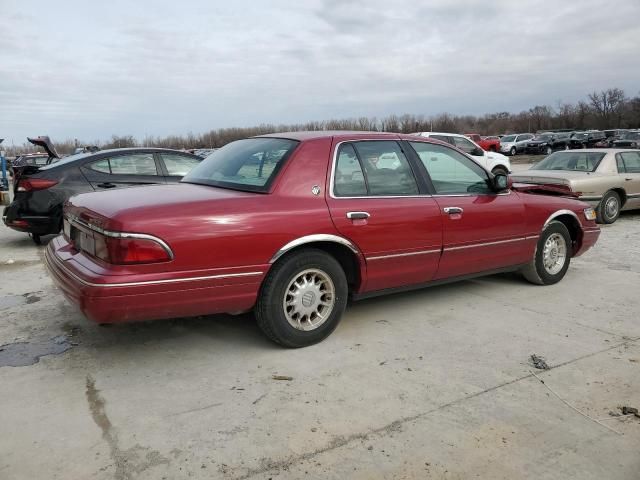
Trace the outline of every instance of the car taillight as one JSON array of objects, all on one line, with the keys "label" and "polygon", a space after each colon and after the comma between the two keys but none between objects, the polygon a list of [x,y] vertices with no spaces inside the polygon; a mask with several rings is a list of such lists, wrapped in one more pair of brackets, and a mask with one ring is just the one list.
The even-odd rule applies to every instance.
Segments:
[{"label": "car taillight", "polygon": [[106,236],[98,233],[94,233],[95,247],[95,256],[111,264],[135,264],[152,263],[168,261],[172,259],[170,251],[160,243],[152,239],[131,237],[118,237]]},{"label": "car taillight", "polygon": [[34,178],[26,178],[24,179],[20,179],[16,190],[19,192],[27,192],[32,191],[43,190],[51,187],[57,184],[58,182],[54,180]]}]

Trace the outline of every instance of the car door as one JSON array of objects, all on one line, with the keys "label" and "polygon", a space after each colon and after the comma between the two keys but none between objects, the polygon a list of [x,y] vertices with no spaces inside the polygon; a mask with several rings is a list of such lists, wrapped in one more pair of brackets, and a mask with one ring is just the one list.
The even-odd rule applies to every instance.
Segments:
[{"label": "car door", "polygon": [[99,190],[159,183],[165,183],[165,179],[157,165],[153,152],[127,152],[101,158],[95,161],[85,163],[82,168],[83,173],[94,189]]},{"label": "car door", "polygon": [[177,183],[193,168],[200,163],[204,159],[201,157],[197,157],[176,152],[158,152],[157,154],[160,160],[160,165],[162,169],[162,172],[168,183]]},{"label": "car door", "polygon": [[442,279],[493,270],[524,263],[530,259],[536,239],[525,240],[525,211],[523,203],[516,192],[495,193],[489,186],[489,173],[469,158],[455,150],[444,146],[412,141],[411,145],[416,152],[432,184],[434,198],[439,208],[443,226],[443,252],[435,279]]},{"label": "car door", "polygon": [[366,259],[367,280],[363,290],[371,291],[422,283],[431,280],[437,269],[442,247],[442,221],[438,205],[425,189],[424,179],[416,176],[417,165],[408,159],[400,143],[393,140],[364,140],[360,141],[341,142],[333,146],[332,169],[327,202],[334,225],[341,235],[355,243]]},{"label": "car door", "polygon": [[627,198],[627,203],[626,207],[631,208],[640,208],[640,152],[636,151],[616,153],[616,160],[618,171],[624,180],[623,186],[624,186]]}]

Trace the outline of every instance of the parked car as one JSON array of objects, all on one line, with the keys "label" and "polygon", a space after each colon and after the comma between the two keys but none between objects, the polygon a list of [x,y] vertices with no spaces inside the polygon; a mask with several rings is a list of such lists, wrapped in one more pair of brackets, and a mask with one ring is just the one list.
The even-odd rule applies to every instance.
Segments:
[{"label": "parked car", "polygon": [[558,150],[565,150],[569,149],[570,136],[572,132],[563,132],[561,133],[544,133],[538,134],[531,140],[526,143],[525,149],[525,153],[530,154],[544,154],[548,155]]},{"label": "parked car", "polygon": [[583,132],[575,132],[570,136],[569,143],[569,149],[592,148],[598,144],[603,145],[599,142],[604,142],[606,139],[604,132],[598,131],[587,131]]},{"label": "parked car", "polygon": [[90,318],[101,323],[249,311],[253,309],[260,327],[269,338],[286,347],[301,347],[321,341],[335,329],[350,297],[356,299],[503,271],[521,271],[530,282],[549,286],[563,279],[571,258],[586,252],[600,236],[593,209],[577,199],[519,192],[510,188],[507,175],[493,175],[467,155],[449,145],[418,136],[367,132],[296,132],[267,135],[233,142],[216,151],[186,176],[181,183],[77,195],[70,199],[65,210],[64,234],[53,239],[45,249],[45,262],[62,292]]},{"label": "parked car", "polygon": [[497,138],[482,137],[478,134],[470,134],[468,133],[464,135],[472,140],[484,150],[487,151],[496,152],[500,151],[501,140]]},{"label": "parked car", "polygon": [[205,158],[216,150],[217,149],[211,148],[202,148],[200,149],[195,149],[193,152],[194,154],[203,158]]},{"label": "parked car", "polygon": [[152,148],[123,148],[69,156],[55,163],[44,165],[25,165],[14,167],[14,201],[4,209],[3,218],[5,225],[16,230],[30,233],[35,243],[39,243],[42,235],[57,233],[62,229],[62,210],[64,202],[72,195],[92,191],[114,189],[122,187],[158,183],[176,183],[192,168],[200,162],[202,158],[189,154],[173,150]]},{"label": "parked car", "polygon": [[578,151],[555,152],[527,170],[513,175],[513,181],[532,184],[539,184],[564,188],[578,196],[582,200],[591,204],[597,212],[598,222],[609,224],[615,222],[622,210],[640,209],[640,150],[604,149],[587,149]]},{"label": "parked car", "polygon": [[613,148],[640,148],[640,131],[627,131],[620,136],[617,140],[614,140],[612,144]]},{"label": "parked car", "polygon": [[16,168],[28,166],[43,166],[54,162],[60,159],[60,156],[57,152],[52,142],[48,136],[40,136],[36,137],[27,137],[27,140],[34,145],[43,148],[44,152],[36,152],[19,156],[13,161],[11,166],[14,173]]},{"label": "parked car", "polygon": [[505,156],[496,152],[487,152],[466,136],[458,134],[433,132],[421,132],[412,134],[430,138],[447,143],[454,146],[469,155],[486,169],[495,174],[499,173],[508,174],[511,170],[510,160]]},{"label": "parked car", "polygon": [[500,152],[506,154],[513,156],[517,154],[523,153],[526,145],[528,141],[533,139],[534,135],[530,133],[523,133],[519,134],[504,135],[501,139]]},{"label": "parked car", "polygon": [[84,153],[93,153],[99,151],[100,149],[98,146],[94,145],[88,145],[86,146],[79,146],[75,148],[73,153],[74,155]]}]

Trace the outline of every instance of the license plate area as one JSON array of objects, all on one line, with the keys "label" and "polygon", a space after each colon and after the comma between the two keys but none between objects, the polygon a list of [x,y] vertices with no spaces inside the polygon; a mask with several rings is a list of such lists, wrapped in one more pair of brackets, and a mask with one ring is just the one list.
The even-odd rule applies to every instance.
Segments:
[{"label": "license plate area", "polygon": [[95,257],[95,239],[93,235],[93,232],[79,228],[74,224],[69,224],[69,233],[68,235],[71,242],[75,249],[79,251],[85,252]]}]

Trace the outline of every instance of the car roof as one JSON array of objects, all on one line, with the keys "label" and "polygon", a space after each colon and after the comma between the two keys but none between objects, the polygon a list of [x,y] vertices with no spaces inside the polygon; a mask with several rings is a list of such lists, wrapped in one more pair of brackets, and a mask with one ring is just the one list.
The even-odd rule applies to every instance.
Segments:
[{"label": "car roof", "polygon": [[467,138],[466,135],[454,133],[442,132],[418,132],[413,135],[424,136],[438,135],[447,136],[458,137]]},{"label": "car roof", "polygon": [[139,152],[165,152],[178,153],[191,156],[195,158],[197,156],[190,153],[174,149],[150,147],[128,147],[126,148],[120,148],[101,150],[94,152],[81,153],[65,157],[58,161],[42,167],[42,170],[47,170],[62,166],[71,164],[77,161],[93,158],[97,159],[108,156],[111,154],[134,153]]},{"label": "car roof", "polygon": [[640,149],[617,148],[589,148],[585,149],[563,150],[554,153],[561,153],[565,154],[576,153],[611,153],[613,154],[627,152],[640,152]]},{"label": "car roof", "polygon": [[252,138],[284,138],[301,141],[322,138],[350,138],[354,137],[387,138],[410,137],[410,135],[390,132],[360,131],[345,131],[338,130],[334,131],[305,131],[283,132],[260,135]]}]

